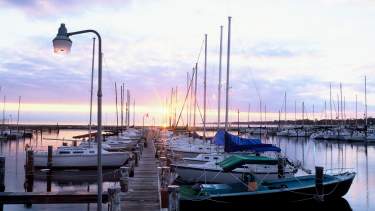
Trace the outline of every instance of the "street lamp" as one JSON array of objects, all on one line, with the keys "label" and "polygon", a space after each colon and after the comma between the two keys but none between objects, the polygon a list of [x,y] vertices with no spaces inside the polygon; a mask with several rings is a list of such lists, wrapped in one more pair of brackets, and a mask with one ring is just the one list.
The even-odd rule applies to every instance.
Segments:
[{"label": "street lamp", "polygon": [[97,107],[97,137],[96,135],[97,143],[97,148],[98,158],[97,162],[98,164],[97,179],[98,187],[97,210],[100,211],[102,210],[102,153],[101,149],[102,141],[102,50],[101,46],[102,46],[101,36],[97,31],[93,30],[85,30],[73,32],[68,33],[65,24],[61,23],[60,28],[59,27],[57,35],[53,40],[54,52],[60,54],[68,54],[71,48],[72,42],[69,37],[74,35],[86,33],[93,33],[97,36],[98,40],[98,47],[99,51],[98,58],[98,85],[97,98],[98,102]]}]

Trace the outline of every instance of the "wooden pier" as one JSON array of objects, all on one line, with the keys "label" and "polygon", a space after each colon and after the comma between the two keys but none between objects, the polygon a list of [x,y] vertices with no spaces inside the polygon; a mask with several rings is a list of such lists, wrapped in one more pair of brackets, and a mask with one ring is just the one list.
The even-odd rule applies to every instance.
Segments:
[{"label": "wooden pier", "polygon": [[153,136],[151,131],[148,135],[146,140],[147,142],[145,146],[148,146],[143,149],[142,154],[137,166],[134,170],[134,177],[129,177],[128,188],[128,192],[121,193],[120,197],[121,201],[121,210],[134,211],[147,211],[160,210],[159,191],[158,171],[157,166],[157,160],[155,157],[155,150],[154,145],[152,141]]}]

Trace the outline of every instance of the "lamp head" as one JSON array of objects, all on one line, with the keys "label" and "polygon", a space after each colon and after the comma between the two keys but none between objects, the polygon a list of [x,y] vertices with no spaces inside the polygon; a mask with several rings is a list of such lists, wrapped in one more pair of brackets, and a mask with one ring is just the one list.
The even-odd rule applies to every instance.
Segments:
[{"label": "lamp head", "polygon": [[72,42],[69,37],[66,29],[65,24],[62,23],[59,28],[56,36],[53,40],[53,42],[54,52],[60,54],[67,54],[69,53],[71,48]]}]

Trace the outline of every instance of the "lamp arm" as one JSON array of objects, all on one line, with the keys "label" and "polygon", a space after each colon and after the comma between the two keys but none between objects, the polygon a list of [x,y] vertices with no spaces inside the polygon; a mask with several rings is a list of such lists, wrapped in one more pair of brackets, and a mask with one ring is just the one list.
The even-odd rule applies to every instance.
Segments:
[{"label": "lamp arm", "polygon": [[97,113],[97,133],[96,140],[97,138],[98,159],[98,179],[97,177],[98,183],[98,210],[101,211],[102,209],[102,193],[103,189],[102,184],[103,179],[102,174],[102,151],[101,153],[102,147],[102,42],[100,34],[97,31],[89,29],[90,30],[85,30],[67,33],[67,36],[71,36],[79,34],[88,33],[93,33],[97,36],[98,40],[98,85],[97,98],[98,102]]}]

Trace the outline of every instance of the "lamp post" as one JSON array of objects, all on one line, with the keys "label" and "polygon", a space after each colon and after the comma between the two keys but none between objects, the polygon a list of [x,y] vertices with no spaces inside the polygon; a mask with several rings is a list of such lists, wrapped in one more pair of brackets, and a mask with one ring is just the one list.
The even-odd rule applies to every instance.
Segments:
[{"label": "lamp post", "polygon": [[91,29],[87,30],[77,31],[68,33],[65,24],[61,23],[60,28],[59,27],[57,35],[53,40],[54,53],[69,54],[72,43],[69,37],[74,35],[88,33],[93,33],[97,36],[98,40],[98,47],[99,51],[98,58],[98,76],[97,107],[97,137],[96,135],[98,152],[97,161],[98,165],[97,178],[98,187],[97,210],[100,211],[102,210],[102,154],[101,150],[102,140],[102,42],[100,34],[96,31]]}]

